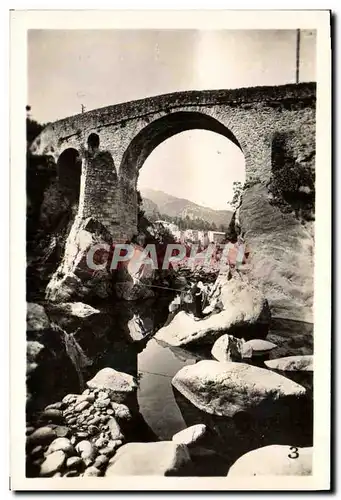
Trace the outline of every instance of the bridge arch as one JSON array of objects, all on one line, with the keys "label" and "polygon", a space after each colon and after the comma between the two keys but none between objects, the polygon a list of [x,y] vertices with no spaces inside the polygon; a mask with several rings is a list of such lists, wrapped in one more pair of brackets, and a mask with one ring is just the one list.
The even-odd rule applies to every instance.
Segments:
[{"label": "bridge arch", "polygon": [[123,218],[122,225],[126,230],[124,233],[127,239],[131,238],[137,231],[138,200],[137,199],[137,187],[139,175],[139,171],[148,157],[161,143],[174,136],[183,132],[191,130],[205,130],[217,133],[225,137],[238,147],[244,155],[245,163],[245,175],[247,172],[250,159],[246,145],[242,138],[238,137],[230,127],[228,127],[218,119],[210,115],[200,111],[174,111],[156,119],[145,125],[133,138],[123,154],[119,172],[119,176],[120,192],[122,193],[121,202]]},{"label": "bridge arch", "polygon": [[57,162],[57,175],[59,184],[66,196],[72,201],[76,201],[79,199],[80,191],[80,183],[82,171],[82,159],[78,150],[74,148],[67,148],[59,155]]},{"label": "bridge arch", "polygon": [[245,166],[246,170],[249,157],[247,150],[247,146],[241,138],[237,137],[230,127],[225,126],[221,121],[207,114],[197,111],[177,111],[166,115],[153,121],[144,127],[132,140],[123,155],[119,171],[120,179],[125,183],[136,189],[139,171],[148,157],[156,147],[166,140],[175,135],[188,130],[199,129],[215,132],[227,138],[238,147],[243,152],[245,159]]},{"label": "bridge arch", "polygon": [[92,133],[88,136],[87,140],[87,144],[89,152],[96,153],[94,152],[98,151],[100,144],[100,139],[98,134],[96,133]]}]

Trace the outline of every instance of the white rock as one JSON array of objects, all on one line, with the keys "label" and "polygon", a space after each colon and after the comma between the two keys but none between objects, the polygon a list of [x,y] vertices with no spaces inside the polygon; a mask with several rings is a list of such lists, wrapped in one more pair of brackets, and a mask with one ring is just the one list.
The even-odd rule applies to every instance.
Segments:
[{"label": "white rock", "polygon": [[312,474],[312,456],[313,448],[308,447],[306,448],[293,447],[284,445],[271,445],[250,451],[238,459],[231,467],[228,473],[228,477],[243,476],[290,476],[294,475],[303,476]]},{"label": "white rock", "polygon": [[225,309],[202,320],[196,320],[194,316],[183,311],[178,312],[169,324],[158,331],[155,336],[155,340],[160,340],[172,346],[179,346],[194,343],[214,343],[217,338],[225,333],[233,332],[235,328],[243,328],[243,332],[247,335],[248,329],[251,336],[255,325],[263,325],[265,330],[267,330],[271,318],[269,307],[266,299],[262,293],[248,283],[237,279],[232,279],[223,283],[221,290],[220,299]]},{"label": "white rock", "polygon": [[78,413],[82,412],[84,410],[89,407],[90,403],[87,401],[82,401],[75,406],[74,411]]},{"label": "white rock", "polygon": [[70,440],[64,437],[60,437],[60,438],[55,439],[50,445],[47,451],[46,450],[46,455],[48,455],[55,452],[56,451],[60,451],[60,450],[67,454],[71,454],[74,450]]},{"label": "white rock", "polygon": [[90,442],[86,440],[81,440],[76,446],[76,450],[80,455],[86,465],[88,465],[93,462],[94,459],[96,454],[96,451],[94,447]]},{"label": "white rock", "polygon": [[[72,303],[64,303],[67,307],[67,311],[72,315],[81,318],[85,318],[94,314],[96,314],[100,313],[100,311],[87,304],[80,302],[74,302]],[[64,304],[60,304],[60,306],[63,306]]]},{"label": "white rock", "polygon": [[96,477],[100,475],[100,470],[93,466],[89,466],[84,472],[83,476],[86,477]]},{"label": "white rock", "polygon": [[277,347],[277,345],[269,341],[261,339],[253,339],[248,341],[243,345],[243,349],[247,351],[251,349],[252,355],[253,356],[262,355],[267,353],[271,351]]},{"label": "white rock", "polygon": [[81,457],[73,456],[71,457],[69,457],[66,462],[66,467],[70,469],[79,468],[83,463]]},{"label": "white rock", "polygon": [[265,361],[265,365],[269,368],[274,370],[285,371],[306,371],[313,372],[313,355],[298,355],[296,356],[291,356]]},{"label": "white rock", "polygon": [[70,394],[66,395],[63,399],[62,402],[67,404],[72,403],[76,401],[78,396],[77,394]]},{"label": "white rock", "polygon": [[167,476],[171,476],[178,475],[190,461],[189,453],[186,446],[177,444],[171,441],[158,441],[160,442],[140,443],[129,443],[123,446],[117,451],[115,456],[110,460],[109,465],[105,473],[105,477],[126,475]]},{"label": "white rock", "polygon": [[206,430],[206,425],[202,424],[198,424],[189,427],[177,433],[172,437],[172,441],[178,444],[183,444],[188,446],[194,444],[205,434]]},{"label": "white rock", "polygon": [[108,421],[108,425],[109,431],[111,435],[112,440],[118,440],[123,439],[123,436],[120,427],[115,419],[116,418],[111,417]]},{"label": "white rock", "polygon": [[96,374],[94,378],[87,382],[87,386],[91,389],[98,389],[107,391],[113,399],[118,402],[122,402],[133,392],[137,389],[137,384],[135,378],[129,374],[117,371],[113,369],[108,367],[101,370]]},{"label": "white rock", "polygon": [[196,406],[207,413],[231,417],[241,411],[251,411],[257,408],[262,404],[268,405],[271,410],[275,401],[290,396],[302,397],[305,393],[305,388],[285,377],[274,372],[248,364],[231,362],[221,362],[205,360],[192,365],[183,367],[172,379],[172,385]]},{"label": "white rock", "polygon": [[236,338],[231,335],[225,334],[218,338],[214,344],[211,351],[212,356],[217,360],[222,362],[239,361],[242,359],[242,348],[244,341],[241,339]]},{"label": "white rock", "polygon": [[41,476],[48,476],[52,475],[56,472],[59,471],[64,463],[66,456],[64,452],[60,450],[59,450],[47,456],[47,457],[41,466],[40,473]]}]

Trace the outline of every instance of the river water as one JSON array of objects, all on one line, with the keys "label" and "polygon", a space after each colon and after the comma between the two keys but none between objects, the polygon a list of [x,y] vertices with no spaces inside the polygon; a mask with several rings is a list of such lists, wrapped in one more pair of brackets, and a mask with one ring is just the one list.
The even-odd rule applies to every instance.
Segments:
[{"label": "river water", "polygon": [[[199,410],[172,387],[171,379],[183,366],[193,364],[202,359],[212,359],[210,350],[198,352],[191,350],[166,346],[152,338],[156,332],[167,320],[169,297],[134,304],[123,302],[114,307],[110,306],[86,319],[74,319],[56,312],[49,313],[61,336],[65,362],[60,360],[57,353],[56,362],[63,363],[63,368],[53,375],[50,362],[40,367],[35,379],[36,389],[32,394],[38,408],[60,400],[68,393],[80,393],[86,388],[85,382],[91,378],[102,368],[109,367],[130,373],[138,378],[138,391],[137,398],[141,424],[141,436],[136,428],[136,440],[169,440],[177,432],[192,424],[205,423],[209,430],[209,443],[200,449],[197,456],[193,458],[195,464],[194,471],[196,475],[219,475],[224,473],[231,462],[250,449],[269,444],[286,444],[290,446],[312,446],[312,374],[306,372],[285,374],[308,388],[308,396],[304,407],[287,406],[281,415],[266,421],[263,427],[257,422],[234,422],[233,435],[229,424],[221,417],[213,417]],[[312,325],[288,320],[274,320],[266,339],[278,345],[270,354],[270,358],[313,353],[313,338]],[[265,367],[263,358],[257,358],[257,365]],[[42,379],[48,379],[50,383],[44,384]]]}]

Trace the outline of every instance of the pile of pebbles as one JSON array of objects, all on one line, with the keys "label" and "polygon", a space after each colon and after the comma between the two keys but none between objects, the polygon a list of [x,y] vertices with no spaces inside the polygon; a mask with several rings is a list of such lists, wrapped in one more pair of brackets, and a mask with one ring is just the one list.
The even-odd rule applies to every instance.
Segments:
[{"label": "pile of pebbles", "polygon": [[27,477],[65,477],[88,476],[103,476],[110,460],[125,440],[121,427],[132,418],[131,412],[126,405],[112,401],[109,391],[97,389],[86,389],[81,395],[69,394],[62,401],[47,406],[38,419],[36,425],[28,425],[26,432],[26,463]]}]

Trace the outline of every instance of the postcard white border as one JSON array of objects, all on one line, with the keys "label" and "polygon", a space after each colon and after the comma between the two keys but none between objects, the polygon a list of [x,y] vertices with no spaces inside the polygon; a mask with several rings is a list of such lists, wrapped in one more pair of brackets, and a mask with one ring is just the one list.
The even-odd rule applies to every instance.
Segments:
[{"label": "postcard white border", "polygon": [[[175,490],[179,491],[284,490],[329,490],[330,474],[330,408],[331,290],[331,82],[330,15],[328,10],[310,11],[235,11],[210,10],[114,11],[47,10],[43,11],[11,11],[10,50],[10,135],[11,193],[10,206],[11,286],[10,293],[11,307],[10,320],[11,394],[11,489],[16,490],[67,490],[152,491]],[[314,476],[298,477],[272,477],[268,476],[251,478],[216,478],[116,477],[114,482],[109,478],[79,478],[37,479],[25,478],[25,377],[26,357],[25,334],[25,225],[26,203],[25,180],[25,152],[26,148],[25,115],[27,79],[27,29],[130,29],[317,29],[317,142],[316,165],[316,201],[315,292],[314,312],[315,318],[314,359]]]}]

